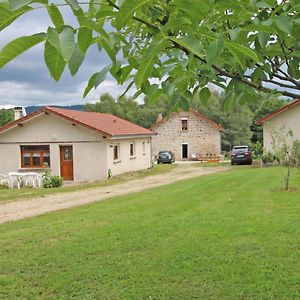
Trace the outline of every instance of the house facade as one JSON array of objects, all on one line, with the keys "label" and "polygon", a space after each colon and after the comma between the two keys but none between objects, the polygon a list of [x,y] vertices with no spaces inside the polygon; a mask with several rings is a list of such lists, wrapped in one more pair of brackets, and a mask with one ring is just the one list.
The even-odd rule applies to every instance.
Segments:
[{"label": "house facade", "polygon": [[274,130],[278,130],[283,127],[287,128],[292,130],[293,134],[293,140],[300,140],[300,99],[298,99],[269,114],[266,116],[256,121],[256,124],[263,125],[263,146],[266,151],[272,151],[272,135]]},{"label": "house facade", "polygon": [[173,113],[168,117],[156,122],[151,129],[157,134],[153,137],[152,146],[152,154],[156,156],[159,151],[173,151],[177,160],[187,160],[191,158],[196,154],[202,157],[216,157],[220,155],[221,151],[221,134],[222,126],[214,122],[207,117],[195,111],[186,112]]},{"label": "house facade", "polygon": [[8,124],[0,128],[0,173],[5,174],[12,172],[42,171],[44,163],[48,164],[53,175],[59,175],[65,179],[79,182],[100,180],[106,178],[110,175],[117,175],[123,173],[151,167],[151,139],[154,133],[149,130],[132,123],[109,114],[103,114],[63,109],[51,107],[45,107],[35,112]]}]

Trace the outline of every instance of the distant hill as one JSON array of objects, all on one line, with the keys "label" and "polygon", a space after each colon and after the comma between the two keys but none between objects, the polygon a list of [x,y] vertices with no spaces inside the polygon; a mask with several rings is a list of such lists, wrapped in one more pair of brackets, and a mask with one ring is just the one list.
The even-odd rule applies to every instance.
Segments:
[{"label": "distant hill", "polygon": [[[69,109],[75,110],[82,111],[84,110],[84,105],[73,105],[67,106],[51,105],[47,105],[50,106],[56,107],[60,108]],[[44,106],[27,106],[29,107],[25,107],[27,115],[28,114],[29,114],[37,110],[38,110]]]}]

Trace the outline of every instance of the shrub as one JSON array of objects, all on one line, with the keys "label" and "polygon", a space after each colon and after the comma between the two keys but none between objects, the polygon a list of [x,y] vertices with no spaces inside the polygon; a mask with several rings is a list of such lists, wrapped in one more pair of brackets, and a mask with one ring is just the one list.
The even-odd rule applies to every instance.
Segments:
[{"label": "shrub", "polygon": [[62,186],[63,182],[63,178],[59,176],[51,176],[50,179],[51,177],[51,181],[52,187],[58,187]]},{"label": "shrub", "polygon": [[3,189],[7,189],[10,187],[6,184],[0,184],[0,190]]},{"label": "shrub", "polygon": [[252,145],[252,155],[254,159],[256,159],[262,156],[263,152],[263,147],[261,142],[257,141],[256,143]]},{"label": "shrub", "polygon": [[49,168],[45,168],[45,172],[44,172],[42,181],[44,189],[45,188],[51,188],[58,187],[62,186],[63,182],[63,178],[59,176],[51,176]]},{"label": "shrub", "polygon": [[265,166],[267,163],[271,163],[275,161],[275,159],[274,155],[270,152],[267,152],[262,155],[261,156],[262,161]]}]

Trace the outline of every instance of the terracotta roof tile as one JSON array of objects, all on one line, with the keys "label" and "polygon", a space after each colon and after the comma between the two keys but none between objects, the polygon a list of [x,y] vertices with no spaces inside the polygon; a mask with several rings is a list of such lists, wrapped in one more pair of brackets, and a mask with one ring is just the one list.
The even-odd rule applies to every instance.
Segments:
[{"label": "terracotta roof tile", "polygon": [[[217,129],[222,130],[224,129],[222,125],[220,124],[218,124],[213,121],[206,116],[194,110],[190,110],[189,112],[193,114],[200,119],[204,120],[206,122],[212,126],[213,127]],[[166,122],[169,118],[174,116],[178,114],[177,112],[173,112],[173,113],[168,116],[169,117],[164,118],[161,120],[155,123],[151,126],[151,129],[155,129],[156,128],[160,125]]]},{"label": "terracotta roof tile", "polygon": [[293,101],[269,114],[261,118],[255,122],[257,125],[261,125],[270,119],[285,111],[294,106],[300,103],[300,99],[296,99],[298,100]]},{"label": "terracotta roof tile", "polygon": [[87,112],[65,109],[54,107],[45,107],[18,120],[12,122],[0,128],[0,132],[4,131],[14,126],[42,113],[46,113],[53,114],[57,116],[70,121],[74,123],[98,132],[107,135],[112,136],[121,136],[144,135],[153,135],[154,132],[115,116],[111,114],[107,114],[92,112]]}]

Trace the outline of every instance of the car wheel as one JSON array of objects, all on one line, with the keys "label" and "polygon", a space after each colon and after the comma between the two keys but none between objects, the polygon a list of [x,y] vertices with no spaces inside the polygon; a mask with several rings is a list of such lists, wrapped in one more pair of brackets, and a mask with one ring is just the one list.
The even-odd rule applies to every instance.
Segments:
[{"label": "car wheel", "polygon": [[234,162],[231,162],[231,165],[234,165]]},{"label": "car wheel", "polygon": [[161,161],[157,160],[157,164],[160,164],[160,162]]}]

